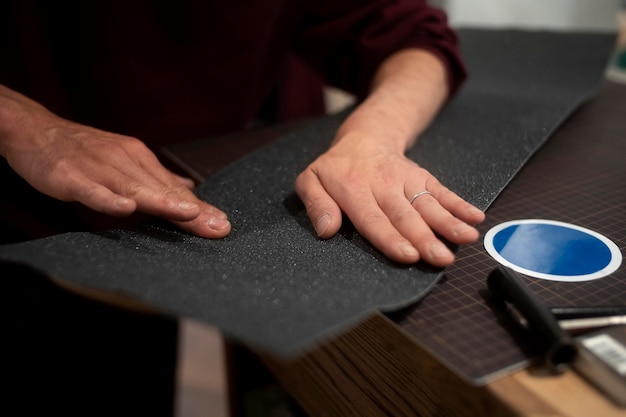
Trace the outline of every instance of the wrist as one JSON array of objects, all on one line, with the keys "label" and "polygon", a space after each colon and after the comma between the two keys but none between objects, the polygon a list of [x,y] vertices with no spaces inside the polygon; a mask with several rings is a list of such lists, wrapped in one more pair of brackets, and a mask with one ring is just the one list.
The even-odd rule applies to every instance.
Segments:
[{"label": "wrist", "polygon": [[354,111],[339,128],[335,141],[352,132],[357,132],[385,143],[386,147],[392,147],[399,152],[404,152],[413,145],[419,134],[425,130],[445,101],[448,93],[447,79],[445,67],[438,57],[426,50],[412,49],[397,52],[382,63],[373,80],[371,93]]},{"label": "wrist", "polygon": [[42,136],[42,132],[51,127],[58,125],[59,118],[50,112],[42,105],[19,93],[4,86],[0,85],[0,155],[9,160],[10,153],[14,151],[18,153],[41,145]]},{"label": "wrist", "polygon": [[344,122],[336,132],[333,144],[340,142],[349,142],[362,146],[366,146],[370,148],[379,147],[387,152],[391,152],[402,154],[409,148],[414,139],[411,131],[407,129],[400,123],[395,123],[389,120],[385,117],[385,113],[374,110],[373,106],[364,103],[353,112]]}]

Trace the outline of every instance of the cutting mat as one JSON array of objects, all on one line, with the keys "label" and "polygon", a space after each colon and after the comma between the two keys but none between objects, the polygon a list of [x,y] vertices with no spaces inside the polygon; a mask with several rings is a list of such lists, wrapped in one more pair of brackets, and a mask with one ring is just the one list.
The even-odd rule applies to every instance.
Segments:
[{"label": "cutting mat", "polygon": [[[603,234],[617,244],[623,255],[626,248],[626,86],[607,81],[597,97],[574,114],[527,164],[487,211],[487,220],[479,227],[483,234],[493,226],[509,220],[532,218],[557,220],[582,226]],[[402,328],[459,374],[474,383],[485,383],[504,372],[522,367],[536,357],[533,347],[524,338],[523,332],[489,306],[486,279],[489,273],[497,264],[486,252],[481,241],[460,249],[457,262],[446,271],[443,279],[417,307],[394,317]],[[612,276],[597,280],[575,283],[549,281],[526,277],[531,289],[550,306],[626,305],[626,267],[623,263]]]}]

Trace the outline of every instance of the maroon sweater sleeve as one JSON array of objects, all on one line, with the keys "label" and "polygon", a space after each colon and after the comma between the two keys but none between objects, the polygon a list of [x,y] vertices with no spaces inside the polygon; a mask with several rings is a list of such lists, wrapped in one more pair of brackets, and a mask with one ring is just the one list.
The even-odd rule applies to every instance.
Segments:
[{"label": "maroon sweater sleeve", "polygon": [[317,0],[299,23],[297,40],[295,44],[296,53],[330,84],[363,97],[368,93],[370,83],[376,70],[383,60],[395,52],[407,48],[421,48],[431,52],[441,59],[447,70],[450,96],[456,92],[466,77],[466,71],[460,56],[456,33],[448,26],[446,15],[440,10],[427,5],[426,0],[335,0],[325,1]]}]

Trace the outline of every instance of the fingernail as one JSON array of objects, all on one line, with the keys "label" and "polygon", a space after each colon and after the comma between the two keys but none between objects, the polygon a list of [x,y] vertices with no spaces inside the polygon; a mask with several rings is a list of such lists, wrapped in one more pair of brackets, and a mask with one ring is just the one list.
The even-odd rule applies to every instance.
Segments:
[{"label": "fingernail", "polygon": [[128,205],[132,200],[124,197],[119,197],[121,198],[117,198],[114,203],[116,206],[121,207]]},{"label": "fingernail", "polygon": [[453,232],[455,236],[458,236],[464,234],[469,231],[474,229],[474,228],[464,223],[460,223],[454,227]]},{"label": "fingernail", "polygon": [[211,217],[207,223],[207,226],[214,230],[218,231],[222,230],[226,228],[230,225],[230,223],[227,219],[223,218],[215,217]]},{"label": "fingernail", "polygon": [[221,219],[226,219],[229,217],[224,212],[217,210],[215,211],[213,211],[212,214],[215,217]]},{"label": "fingernail", "polygon": [[467,214],[472,215],[474,215],[480,213],[482,214],[483,212],[479,209],[477,207],[473,206],[470,205],[466,210]]},{"label": "fingernail", "polygon": [[438,243],[434,243],[429,246],[429,252],[432,258],[442,258],[450,256],[450,252],[446,246],[442,244]]},{"label": "fingernail", "polygon": [[198,205],[197,204],[186,201],[181,201],[180,203],[179,201],[178,207],[182,210],[188,211],[194,209],[198,207]]},{"label": "fingernail", "polygon": [[322,236],[326,231],[328,228],[331,222],[331,218],[329,214],[325,213],[317,219],[315,223],[314,222],[314,227],[318,236]]},{"label": "fingernail", "polygon": [[401,250],[402,254],[408,257],[414,257],[418,255],[418,251],[417,250],[413,245],[408,242],[404,242],[399,244],[400,252]]}]

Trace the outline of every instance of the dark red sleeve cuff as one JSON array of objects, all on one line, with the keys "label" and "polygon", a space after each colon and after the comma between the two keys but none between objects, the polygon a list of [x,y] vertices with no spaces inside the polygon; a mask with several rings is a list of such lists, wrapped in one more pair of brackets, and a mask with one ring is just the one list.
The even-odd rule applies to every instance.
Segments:
[{"label": "dark red sleeve cuff", "polygon": [[303,15],[308,16],[300,22],[295,50],[328,84],[344,89],[362,98],[368,94],[372,78],[382,62],[395,52],[408,48],[421,48],[431,52],[441,59],[447,70],[450,96],[455,94],[467,76],[465,67],[461,58],[456,34],[448,25],[446,16],[441,10],[431,7],[423,0],[335,0],[323,1],[319,0],[312,3],[311,8]]}]

